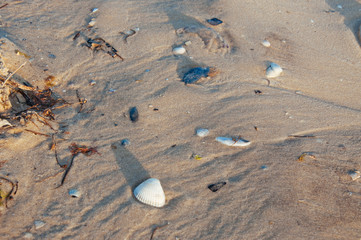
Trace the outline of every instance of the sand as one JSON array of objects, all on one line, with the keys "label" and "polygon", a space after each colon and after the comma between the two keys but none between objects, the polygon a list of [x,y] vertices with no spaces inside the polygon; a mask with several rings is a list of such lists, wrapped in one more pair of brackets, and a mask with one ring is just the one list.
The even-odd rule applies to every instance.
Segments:
[{"label": "sand", "polygon": [[[1,57],[12,72],[23,63],[29,62],[15,74],[38,87],[44,87],[44,79],[51,74],[56,77],[54,92],[72,104],[66,108],[54,110],[55,118],[51,123],[56,130],[58,154],[63,164],[72,156],[68,148],[73,143],[96,148],[99,154],[77,156],[63,186],[56,188],[60,183],[62,170],[56,162],[51,146],[52,138],[25,132],[0,131],[0,161],[6,161],[0,168],[0,175],[19,182],[19,191],[0,212],[0,239],[150,239],[153,230],[160,226],[154,233],[153,239],[357,239],[361,236],[361,200],[360,179],[353,181],[347,173],[351,170],[361,170],[360,157],[361,132],[360,81],[361,53],[358,30],[361,19],[361,0],[294,1],[286,0],[269,1],[263,0],[175,1],[69,0],[55,1],[33,0],[29,1],[2,1],[9,4],[0,10],[0,36],[31,57],[31,61],[10,51]],[[147,206],[134,199],[132,192],[137,185],[149,177],[159,178],[166,194],[166,205],[162,208]],[[185,86],[181,79],[191,67],[214,67],[220,72],[216,76]],[[88,38],[100,37],[112,45],[124,59],[113,58],[103,51],[94,52],[83,45]],[[214,141],[217,136],[239,137],[252,141],[247,147],[229,147]],[[265,70],[272,61],[283,67],[283,75],[266,81]],[[171,49],[191,40],[184,55],[174,56]],[[35,126],[30,122],[24,127],[48,134],[55,133],[46,126]],[[135,106],[139,110],[139,120],[134,123],[129,120],[129,109]],[[96,22],[92,29],[83,31],[80,37],[73,41],[76,32],[85,28],[93,17]],[[227,182],[218,192],[211,192],[206,186],[219,182]],[[210,134],[203,138],[194,135],[197,128],[207,128]],[[88,101],[80,113],[76,91]],[[140,31],[124,40],[121,33],[138,27]],[[217,26],[210,26],[205,19],[220,18],[224,23]],[[182,33],[176,30],[194,25],[198,31]],[[73,199],[67,192],[76,188],[82,195]],[[272,44],[268,49],[260,43],[266,39]],[[131,145],[121,146],[121,139],[129,139]],[[36,228],[34,221],[42,221],[46,225]],[[303,153],[307,153],[301,161],[297,161]],[[10,47],[2,45],[3,52]]]}]

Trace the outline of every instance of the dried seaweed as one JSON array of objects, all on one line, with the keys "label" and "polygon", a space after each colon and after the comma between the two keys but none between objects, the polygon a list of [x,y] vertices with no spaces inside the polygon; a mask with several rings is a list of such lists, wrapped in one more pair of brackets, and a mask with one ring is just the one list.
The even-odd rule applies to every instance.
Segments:
[{"label": "dried seaweed", "polygon": [[87,42],[85,44],[87,47],[94,51],[98,51],[100,50],[108,54],[114,58],[117,57],[124,61],[123,57],[120,56],[115,48],[103,39],[98,37],[99,38],[91,39],[93,38],[88,38]]},{"label": "dried seaweed", "polygon": [[[77,155],[81,153],[85,155],[86,156],[90,156],[94,154],[98,154],[100,155],[98,151],[97,152],[96,147],[88,147],[83,145],[79,146],[75,143],[72,143],[69,147],[69,149],[72,155],[67,165],[61,165],[59,162],[59,160],[56,153],[56,159],[58,164],[63,168],[65,168],[65,170],[62,177],[60,185],[57,187],[55,188],[58,188],[62,186],[64,184],[66,177],[68,174],[73,164],[74,159]],[[54,139],[53,137],[53,145],[55,142],[55,150],[56,148],[55,137]]]},{"label": "dried seaweed", "polygon": [[[3,180],[10,184],[11,184],[11,190],[7,192],[6,192],[1,189],[0,190],[0,205],[4,204],[6,208],[8,208],[7,204],[8,200],[10,200],[14,194],[15,195],[16,195],[18,188],[18,182],[16,181],[14,182],[7,178],[0,176],[0,180]],[[1,186],[1,182],[0,184]]]}]

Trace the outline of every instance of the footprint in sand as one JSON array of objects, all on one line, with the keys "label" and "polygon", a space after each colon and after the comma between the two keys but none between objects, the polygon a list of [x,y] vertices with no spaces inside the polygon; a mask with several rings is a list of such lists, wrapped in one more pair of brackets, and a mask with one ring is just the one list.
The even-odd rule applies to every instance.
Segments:
[{"label": "footprint in sand", "polygon": [[177,29],[176,32],[178,36],[189,35],[195,35],[202,39],[206,49],[209,51],[224,54],[229,53],[231,48],[229,43],[216,31],[212,28],[204,26],[205,25],[200,26],[196,25],[192,25]]}]

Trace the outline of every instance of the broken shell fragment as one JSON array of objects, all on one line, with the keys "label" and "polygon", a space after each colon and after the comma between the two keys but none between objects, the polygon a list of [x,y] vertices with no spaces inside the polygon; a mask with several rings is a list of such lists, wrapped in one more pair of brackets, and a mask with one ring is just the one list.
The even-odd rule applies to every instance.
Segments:
[{"label": "broken shell fragment", "polygon": [[263,40],[262,43],[262,45],[266,47],[270,47],[271,45],[271,43],[267,40]]},{"label": "broken shell fragment", "polygon": [[75,198],[79,198],[81,195],[81,193],[76,189],[70,189],[69,192],[68,192],[71,197]]},{"label": "broken shell fragment", "polygon": [[217,137],[216,140],[217,141],[225,145],[230,146],[241,147],[250,145],[251,142],[240,138],[236,138],[222,137]]},{"label": "broken shell fragment", "polygon": [[96,22],[95,18],[93,18],[89,21],[88,26],[89,28],[94,26]]},{"label": "broken shell fragment", "polygon": [[209,131],[210,130],[201,128],[196,130],[196,135],[200,137],[204,137],[208,135],[209,133]]},{"label": "broken shell fragment", "polygon": [[136,199],[145,204],[156,207],[163,207],[165,204],[165,195],[163,189],[159,180],[154,178],[149,178],[134,189],[134,195]]},{"label": "broken shell fragment", "polygon": [[211,184],[207,187],[213,192],[216,192],[225,185],[226,185],[226,182],[217,182],[219,183]]},{"label": "broken shell fragment", "polygon": [[45,222],[39,220],[35,220],[37,221],[34,221],[35,229],[39,229],[42,228],[45,224]]},{"label": "broken shell fragment", "polygon": [[348,174],[352,179],[354,181],[358,179],[358,177],[359,179],[361,175],[360,171],[356,170],[352,170],[348,172]]},{"label": "broken shell fragment", "polygon": [[266,73],[266,77],[269,78],[273,78],[277,77],[282,73],[283,69],[277,64],[272,62],[268,68],[267,67]]}]

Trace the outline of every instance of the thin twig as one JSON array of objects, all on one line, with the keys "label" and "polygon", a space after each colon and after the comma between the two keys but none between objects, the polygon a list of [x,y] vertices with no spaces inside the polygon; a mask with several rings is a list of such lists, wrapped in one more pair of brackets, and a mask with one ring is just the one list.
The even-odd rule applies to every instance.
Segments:
[{"label": "thin twig", "polygon": [[76,154],[77,155],[72,155],[71,159],[70,160],[69,164],[67,164],[67,168],[65,170],[62,178],[61,183],[57,188],[56,186],[56,189],[60,187],[64,184],[65,180],[65,179],[71,168],[73,163],[74,158],[78,155]]},{"label": "thin twig", "polygon": [[0,10],[1,9],[9,5],[8,3],[3,4],[5,5],[0,6]]},{"label": "thin twig", "polygon": [[2,86],[3,88],[4,86],[11,77],[19,70],[28,62],[24,62],[21,66],[16,69],[13,73],[12,72],[8,78],[7,76],[7,78],[4,82]]},{"label": "thin twig", "polygon": [[287,137],[292,138],[314,138],[317,136],[311,135],[290,135]]},{"label": "thin twig", "polygon": [[83,109],[84,104],[88,101],[85,99],[81,99],[80,95],[78,90],[76,90],[76,94],[80,105],[80,108],[78,112],[79,114]]},{"label": "thin twig", "polygon": [[32,133],[36,135],[42,135],[43,136],[50,137],[50,135],[42,133],[27,129],[25,129],[23,130],[31,133]]},{"label": "thin twig", "polygon": [[55,137],[55,134],[52,134],[52,144],[53,144],[52,146],[54,149],[56,161],[59,166],[63,168],[67,167],[63,165],[62,165],[59,160],[57,152],[57,148],[56,147],[57,145]]}]

